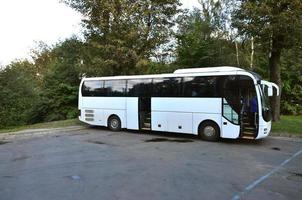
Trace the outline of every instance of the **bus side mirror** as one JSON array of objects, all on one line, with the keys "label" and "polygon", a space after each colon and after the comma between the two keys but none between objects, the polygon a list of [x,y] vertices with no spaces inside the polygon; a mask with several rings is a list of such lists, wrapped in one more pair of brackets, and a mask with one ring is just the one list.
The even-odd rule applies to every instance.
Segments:
[{"label": "bus side mirror", "polygon": [[271,96],[275,95],[273,93],[273,88],[277,89],[276,90],[276,95],[279,96],[279,87],[274,83],[262,80],[261,81],[262,87],[267,86],[268,90],[267,91],[268,94],[266,95]]},{"label": "bus side mirror", "polygon": [[275,88],[276,90],[276,96],[279,96],[280,94],[280,90],[277,84],[273,83],[271,83],[272,85],[272,89]]}]

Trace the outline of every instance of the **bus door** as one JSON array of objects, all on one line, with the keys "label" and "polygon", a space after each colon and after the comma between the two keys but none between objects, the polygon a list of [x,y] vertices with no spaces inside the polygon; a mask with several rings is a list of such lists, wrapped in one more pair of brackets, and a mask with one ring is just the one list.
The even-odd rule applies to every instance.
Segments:
[{"label": "bus door", "polygon": [[138,105],[139,115],[139,126],[140,130],[151,130],[151,97],[139,97]]},{"label": "bus door", "polygon": [[238,138],[238,137],[240,133],[239,117],[238,113],[234,110],[230,104],[226,99],[227,98],[223,98],[222,101],[223,106],[222,107],[223,111],[222,120],[222,137],[225,138]]},{"label": "bus door", "polygon": [[246,76],[227,76],[224,81],[223,89],[222,110],[222,136],[224,135],[231,138],[236,135],[242,138],[250,139],[254,139],[257,137],[259,121],[258,112],[258,102],[254,82],[250,77]]},{"label": "bus door", "polygon": [[240,133],[240,106],[241,108],[240,99],[240,92],[238,82],[238,80],[236,76],[226,76],[223,81],[222,89],[223,87],[222,96],[222,112],[221,137],[226,138],[238,138]]},{"label": "bus door", "polygon": [[243,76],[239,76],[240,94],[242,101],[241,115],[240,119],[241,129],[241,137],[251,139],[253,139],[257,137],[258,130],[259,124],[259,115],[258,106],[259,104],[257,96],[256,89],[255,85],[253,81],[250,77],[241,75]]}]

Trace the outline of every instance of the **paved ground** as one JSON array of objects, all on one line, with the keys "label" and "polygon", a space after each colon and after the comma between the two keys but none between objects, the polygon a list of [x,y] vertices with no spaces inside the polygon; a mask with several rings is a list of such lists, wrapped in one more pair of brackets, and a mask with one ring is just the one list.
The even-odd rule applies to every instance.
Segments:
[{"label": "paved ground", "polygon": [[89,199],[123,199],[127,200],[140,199],[169,199],[173,200],[196,199],[302,199],[302,140],[270,137],[260,141],[240,141],[226,140],[216,143],[201,141],[192,136],[170,134],[131,132],[123,132],[115,133],[104,129],[75,127],[67,129],[58,129],[54,131],[49,131],[45,134],[45,130],[31,134],[27,132],[18,136],[8,135],[0,135],[0,200],[53,200],[62,199],[66,200]]}]

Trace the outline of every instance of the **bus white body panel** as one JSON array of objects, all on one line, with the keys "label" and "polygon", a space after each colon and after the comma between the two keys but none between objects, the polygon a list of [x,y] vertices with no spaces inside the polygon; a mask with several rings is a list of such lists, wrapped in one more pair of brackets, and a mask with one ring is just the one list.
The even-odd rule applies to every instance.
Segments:
[{"label": "bus white body panel", "polygon": [[127,121],[126,124],[126,128],[129,129],[137,130],[139,129],[138,112],[138,98],[136,97],[127,97],[126,100],[126,108],[127,106],[126,117]]},{"label": "bus white body panel", "polygon": [[271,122],[265,122],[263,119],[262,122],[263,120],[262,124],[261,121],[259,124],[258,135],[256,139],[259,139],[267,137],[271,130]]},{"label": "bus white body panel", "polygon": [[[113,115],[117,115],[120,119],[122,124],[122,128],[127,128],[126,125],[126,97],[83,97],[82,102],[82,107],[81,109],[83,113],[81,113],[82,118],[80,120],[90,124],[92,125],[107,126],[107,124],[109,117]],[[86,117],[88,113],[85,111],[89,111],[92,110],[94,114],[93,120],[85,120],[87,119],[91,119]]]},{"label": "bus white body panel", "polygon": [[[240,127],[229,122],[227,126],[222,124],[221,109],[221,98],[152,98],[151,124],[152,130],[192,134],[197,135],[199,126],[203,121],[208,120],[214,121],[219,127],[221,131],[221,138],[239,138],[239,131]],[[120,119],[122,124],[122,128],[125,128],[135,130],[139,130],[138,111],[138,97],[82,97],[81,115],[80,120],[91,125],[106,126],[110,116],[117,115]],[[94,116],[93,120],[85,120],[86,110],[88,111],[93,110]],[[228,120],[223,119],[223,122]]]},{"label": "bus white body panel", "polygon": [[222,116],[221,130],[222,134],[221,135],[222,138],[226,138],[235,139],[239,137],[240,130],[240,126],[238,125],[233,124],[227,120],[223,117]]},{"label": "bus white body panel", "polygon": [[259,139],[267,137],[271,130],[272,123],[271,121],[267,122],[263,120],[262,113],[262,109],[260,109],[259,115],[260,115],[259,119],[259,123],[258,134],[256,139]]},{"label": "bus white body panel", "polygon": [[192,125],[192,116],[193,114],[189,112],[167,112],[168,126],[168,130],[166,131],[170,132],[185,133],[193,134]]},{"label": "bus white body panel", "polygon": [[167,112],[159,112],[151,111],[151,129],[155,131],[168,131],[168,117]]},{"label": "bus white body panel", "polygon": [[158,98],[154,97],[153,99],[152,97],[152,111],[157,111],[178,112],[187,112],[202,113],[221,114],[221,98],[170,98],[166,98],[162,97]]},{"label": "bus white body panel", "polygon": [[152,124],[152,130],[173,132],[194,134],[197,135],[198,131],[199,125],[206,120],[209,120],[215,122],[221,130],[221,137],[226,138],[239,138],[239,125],[234,125],[230,123],[226,126],[227,128],[222,129],[221,120],[221,98],[152,98],[152,118],[151,116]]}]

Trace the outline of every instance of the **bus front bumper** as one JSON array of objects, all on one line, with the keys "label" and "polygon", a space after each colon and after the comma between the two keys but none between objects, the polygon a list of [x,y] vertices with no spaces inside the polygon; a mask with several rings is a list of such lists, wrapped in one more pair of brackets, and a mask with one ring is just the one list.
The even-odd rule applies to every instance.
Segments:
[{"label": "bus front bumper", "polygon": [[256,139],[259,139],[264,138],[268,136],[271,130],[271,128],[272,122],[270,122],[272,121],[268,122],[259,126],[258,133],[258,135]]}]

